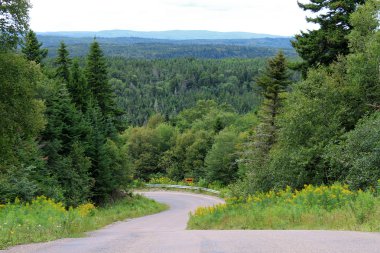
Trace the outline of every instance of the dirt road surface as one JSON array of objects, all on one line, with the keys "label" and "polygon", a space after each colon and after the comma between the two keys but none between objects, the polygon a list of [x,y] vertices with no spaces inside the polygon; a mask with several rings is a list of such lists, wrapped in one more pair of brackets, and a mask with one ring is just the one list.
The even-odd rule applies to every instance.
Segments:
[{"label": "dirt road surface", "polygon": [[145,192],[146,196],[169,205],[170,210],[157,214],[126,221],[118,222],[97,231],[89,233],[86,238],[63,239],[50,242],[17,246],[5,251],[0,251],[2,253],[236,253],[342,253],[380,253],[380,233],[343,232],[339,231],[271,231],[267,230],[257,231],[240,230],[226,231],[207,231],[185,230],[189,212],[200,206],[208,206],[223,202],[220,199],[208,196],[178,192]]}]

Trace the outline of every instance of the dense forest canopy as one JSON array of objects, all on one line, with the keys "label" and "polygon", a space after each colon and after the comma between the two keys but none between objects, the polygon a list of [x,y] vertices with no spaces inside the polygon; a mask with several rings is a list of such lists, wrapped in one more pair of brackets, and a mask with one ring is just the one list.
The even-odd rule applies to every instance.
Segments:
[{"label": "dense forest canopy", "polygon": [[133,60],[117,57],[119,58],[109,58],[109,69],[110,81],[117,95],[116,102],[123,111],[125,120],[132,125],[143,125],[151,115],[158,113],[170,119],[176,115],[184,109],[192,107],[200,100],[214,100],[219,104],[228,104],[238,113],[247,113],[257,108],[260,102],[260,96],[258,92],[258,88],[253,80],[265,65],[265,59],[245,59],[203,60],[192,58],[185,58],[165,60]]}]

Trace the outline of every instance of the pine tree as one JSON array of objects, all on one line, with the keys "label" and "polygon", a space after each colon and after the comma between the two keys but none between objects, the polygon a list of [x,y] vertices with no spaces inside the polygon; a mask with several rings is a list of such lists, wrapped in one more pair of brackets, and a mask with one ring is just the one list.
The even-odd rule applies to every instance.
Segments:
[{"label": "pine tree", "polygon": [[105,115],[113,114],[114,110],[114,97],[111,85],[109,84],[107,74],[107,69],[106,62],[101,49],[98,42],[94,41],[91,45],[90,50],[87,61],[86,74],[88,85],[91,91],[93,96],[100,108],[102,113]]},{"label": "pine tree", "polygon": [[290,83],[287,71],[287,66],[286,59],[283,53],[279,52],[274,58],[269,60],[265,72],[257,79],[257,83],[262,89],[264,100],[258,113],[260,122],[256,128],[250,142],[246,143],[246,150],[243,156],[243,164],[246,168],[249,184],[254,184],[249,187],[255,190],[268,190],[271,186],[271,182],[270,173],[267,169],[268,156],[271,149],[276,142],[276,136],[278,129],[276,119],[282,106],[283,97],[282,95],[286,90]]},{"label": "pine tree", "polygon": [[35,33],[31,30],[27,33],[27,34],[25,38],[25,42],[23,46],[22,47],[22,52],[25,56],[27,60],[37,62],[35,63],[40,64],[43,59],[47,56],[48,50],[46,49],[41,49],[42,43],[39,43],[39,42]]},{"label": "pine tree", "polygon": [[328,65],[337,59],[338,55],[347,55],[349,51],[347,35],[351,32],[352,27],[349,21],[350,14],[354,12],[359,4],[363,4],[366,0],[310,0],[311,3],[306,4],[298,3],[299,7],[305,11],[310,11],[319,14],[315,17],[308,17],[306,21],[319,25],[320,29],[304,32],[295,36],[295,40],[292,42],[293,46],[301,57],[304,59],[306,67],[307,68],[320,64],[324,65]]},{"label": "pine tree", "polygon": [[287,88],[290,83],[289,78],[287,71],[286,59],[282,51],[280,51],[275,58],[269,60],[265,71],[257,80],[257,85],[262,88],[263,92],[264,100],[259,115],[262,125],[265,125],[265,132],[267,149],[269,150],[274,143],[276,139],[275,135],[277,130],[276,118],[282,105],[282,99],[281,94],[286,91]]},{"label": "pine tree", "polygon": [[68,83],[70,79],[70,69],[71,61],[69,57],[69,53],[66,46],[64,42],[62,42],[60,43],[60,47],[58,50],[58,56],[55,61],[56,67],[57,65],[56,73],[56,77],[60,79],[66,83]]}]

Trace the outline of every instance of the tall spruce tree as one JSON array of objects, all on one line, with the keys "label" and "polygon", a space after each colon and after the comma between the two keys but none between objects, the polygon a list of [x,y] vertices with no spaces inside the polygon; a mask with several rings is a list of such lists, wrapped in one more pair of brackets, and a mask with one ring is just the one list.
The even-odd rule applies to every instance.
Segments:
[{"label": "tall spruce tree", "polygon": [[48,120],[48,123],[42,135],[41,144],[45,156],[47,160],[46,165],[50,172],[57,180],[64,196],[64,200],[67,205],[77,205],[84,202],[90,198],[91,180],[89,172],[91,164],[89,158],[86,157],[85,150],[87,143],[90,129],[81,112],[77,110],[72,102],[66,87],[66,85],[57,83],[51,97],[46,101],[47,105],[46,115]]},{"label": "tall spruce tree", "polygon": [[70,79],[70,70],[71,60],[69,57],[69,52],[68,52],[66,44],[63,42],[61,42],[58,51],[58,55],[55,61],[56,67],[57,65],[56,73],[56,77],[60,79],[66,83],[68,83]]},{"label": "tall spruce tree", "polygon": [[310,67],[316,66],[319,64],[328,65],[337,59],[338,55],[347,55],[349,51],[347,35],[351,32],[352,27],[349,21],[350,14],[354,12],[359,4],[363,4],[366,0],[310,0],[310,3],[305,4],[298,2],[299,7],[305,11],[310,11],[319,15],[315,17],[307,17],[307,21],[319,25],[320,29],[304,32],[295,36],[295,40],[291,42],[293,46],[305,62],[304,70]]},{"label": "tall spruce tree", "polygon": [[114,111],[114,97],[111,85],[109,84],[107,74],[107,69],[106,62],[101,49],[98,42],[94,41],[91,45],[89,54],[87,59],[86,74],[88,85],[96,102],[100,106],[101,112],[105,115],[111,115]]},{"label": "tall spruce tree", "polygon": [[286,90],[290,83],[285,55],[280,51],[275,57],[269,60],[265,71],[257,80],[257,85],[261,87],[262,89],[264,100],[258,114],[260,122],[254,131],[254,134],[250,142],[246,144],[247,148],[243,156],[244,166],[251,184],[250,188],[255,190],[268,190],[271,186],[271,174],[267,168],[268,156],[271,149],[276,142],[276,138],[278,127],[276,120],[282,106],[284,97],[282,95]]},{"label": "tall spruce tree", "polygon": [[27,60],[37,62],[35,63],[40,64],[43,59],[47,56],[48,51],[47,49],[43,49],[41,48],[42,44],[38,40],[36,35],[31,29],[26,35],[24,44],[22,47],[22,52],[25,56]]},{"label": "tall spruce tree", "polygon": [[74,60],[71,69],[71,73],[70,80],[68,84],[68,89],[71,95],[72,99],[75,104],[77,108],[83,112],[85,111],[89,103],[89,100],[91,96],[91,92],[87,84],[87,81],[84,75],[82,70],[79,65],[78,60]]}]

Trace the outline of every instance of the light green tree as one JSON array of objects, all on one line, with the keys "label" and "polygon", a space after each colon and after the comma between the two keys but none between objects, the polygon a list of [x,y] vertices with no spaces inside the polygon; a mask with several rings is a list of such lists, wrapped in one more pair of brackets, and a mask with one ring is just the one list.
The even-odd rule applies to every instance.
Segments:
[{"label": "light green tree", "polygon": [[0,51],[15,49],[20,41],[19,36],[25,34],[28,29],[29,25],[28,23],[29,19],[29,15],[30,1],[26,0],[8,0],[6,1],[1,1],[0,4]]}]

